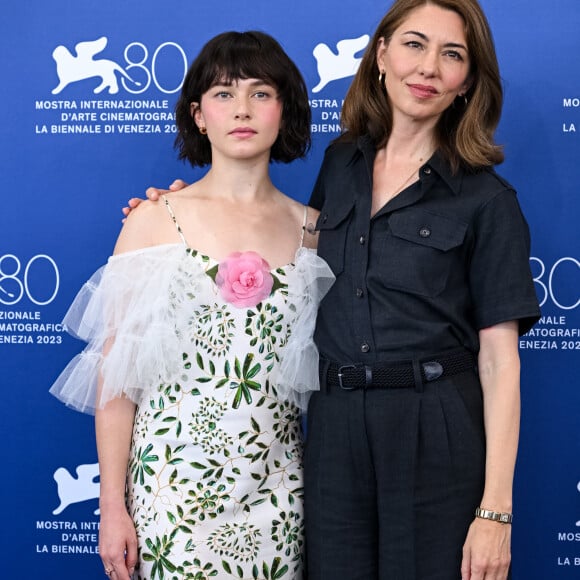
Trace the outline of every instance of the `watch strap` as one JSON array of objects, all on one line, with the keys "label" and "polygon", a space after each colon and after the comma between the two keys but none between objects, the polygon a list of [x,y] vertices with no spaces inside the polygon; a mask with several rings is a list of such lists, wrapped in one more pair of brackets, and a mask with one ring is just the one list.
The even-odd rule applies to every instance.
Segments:
[{"label": "watch strap", "polygon": [[475,516],[480,518],[495,521],[504,524],[511,524],[513,519],[513,514],[504,512],[497,512],[490,510],[485,509],[478,507],[475,511]]}]

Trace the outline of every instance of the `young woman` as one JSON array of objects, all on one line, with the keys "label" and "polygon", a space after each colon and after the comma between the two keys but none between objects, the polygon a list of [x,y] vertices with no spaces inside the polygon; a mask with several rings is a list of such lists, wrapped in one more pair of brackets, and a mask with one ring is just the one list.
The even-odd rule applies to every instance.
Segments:
[{"label": "young woman", "polygon": [[318,214],[279,192],[269,178],[269,161],[289,162],[304,155],[308,148],[310,116],[306,89],[298,70],[275,40],[260,32],[226,33],[209,40],[189,69],[176,110],[179,156],[198,166],[211,164],[206,176],[160,203],[144,203],[127,219],[110,260],[83,289],[64,322],[90,345],[69,365],[50,391],[76,409],[96,412],[96,433],[101,479],[99,551],[107,574],[115,580],[169,578],[300,578],[303,558],[302,451],[298,407],[290,401],[302,398],[299,391],[318,381],[318,355],[312,341],[316,309],[334,276],[313,250],[317,242],[310,226]]}]

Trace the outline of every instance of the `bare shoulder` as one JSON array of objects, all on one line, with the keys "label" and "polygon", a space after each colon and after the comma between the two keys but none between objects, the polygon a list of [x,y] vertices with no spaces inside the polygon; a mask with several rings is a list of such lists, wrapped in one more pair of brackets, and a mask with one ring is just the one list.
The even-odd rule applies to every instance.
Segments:
[{"label": "bare shoulder", "polygon": [[169,222],[168,214],[165,205],[162,201],[155,201],[145,200],[139,204],[136,208],[131,211],[124,224],[116,243],[114,253],[117,254],[145,248],[163,243],[166,236],[165,230],[167,229]]}]

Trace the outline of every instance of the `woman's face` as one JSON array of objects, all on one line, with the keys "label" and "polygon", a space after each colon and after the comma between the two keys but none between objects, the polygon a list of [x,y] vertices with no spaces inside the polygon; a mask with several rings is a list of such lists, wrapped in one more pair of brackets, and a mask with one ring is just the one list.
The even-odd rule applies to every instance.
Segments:
[{"label": "woman's face", "polygon": [[214,162],[219,155],[233,159],[253,159],[262,158],[269,160],[271,148],[278,136],[282,122],[282,103],[278,96],[276,88],[259,79],[240,79],[227,84],[217,84],[202,95],[201,103],[192,103],[191,112],[198,127],[205,127],[212,149],[212,158]]},{"label": "woman's face", "polygon": [[429,122],[434,125],[441,115],[453,102],[458,95],[463,95],[469,88],[470,57],[468,53],[464,22],[459,14],[432,4],[428,4],[412,11],[404,22],[396,29],[388,43],[381,39],[377,51],[377,64],[380,71],[385,73],[385,86],[392,107],[394,126],[404,119]]}]

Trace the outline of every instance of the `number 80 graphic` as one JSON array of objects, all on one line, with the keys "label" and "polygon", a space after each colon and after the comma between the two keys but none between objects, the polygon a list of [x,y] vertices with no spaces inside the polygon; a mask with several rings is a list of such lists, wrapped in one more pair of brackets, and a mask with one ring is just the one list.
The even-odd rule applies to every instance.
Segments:
[{"label": "number 80 graphic", "polygon": [[[563,265],[574,266],[580,271],[580,263],[577,259],[570,257],[563,257],[557,260],[549,270],[542,259],[535,257],[530,257],[530,263],[539,265],[540,271],[533,279],[538,289],[538,298],[542,307],[549,300],[557,307],[562,310],[571,310],[577,308],[580,304],[580,298],[573,303],[569,304],[564,304],[561,297],[556,292],[556,283],[558,271]],[[569,283],[571,288],[577,287]]]},{"label": "number 80 graphic", "polygon": [[[56,263],[50,256],[43,254],[39,254],[34,256],[28,261],[23,269],[22,264],[18,257],[12,254],[7,254],[0,257],[0,304],[9,305],[13,305],[18,303],[25,296],[33,303],[40,306],[46,305],[52,302],[58,293],[60,282],[60,276],[58,267]],[[30,278],[34,268],[39,265],[41,261],[45,261],[53,272],[52,289],[52,293],[47,300],[39,299],[32,291],[30,285]]]},{"label": "number 80 graphic", "polygon": [[[121,83],[126,91],[133,94],[141,94],[148,90],[152,82],[160,92],[167,94],[175,93],[180,90],[187,71],[188,65],[186,54],[181,46],[172,42],[166,42],[158,46],[152,56],[150,69],[145,65],[149,57],[149,52],[146,46],[139,42],[133,42],[126,47],[124,53],[124,58],[128,65],[125,69],[129,75],[133,75],[137,70],[143,73],[147,81],[140,83],[141,89],[135,89],[128,85],[123,77]],[[166,87],[162,86],[157,72],[157,62],[161,52],[169,50],[173,49],[178,51],[178,62],[183,65],[182,74],[181,78],[175,87]],[[134,58],[137,54],[139,58]],[[134,56],[130,56],[131,52]]]}]

